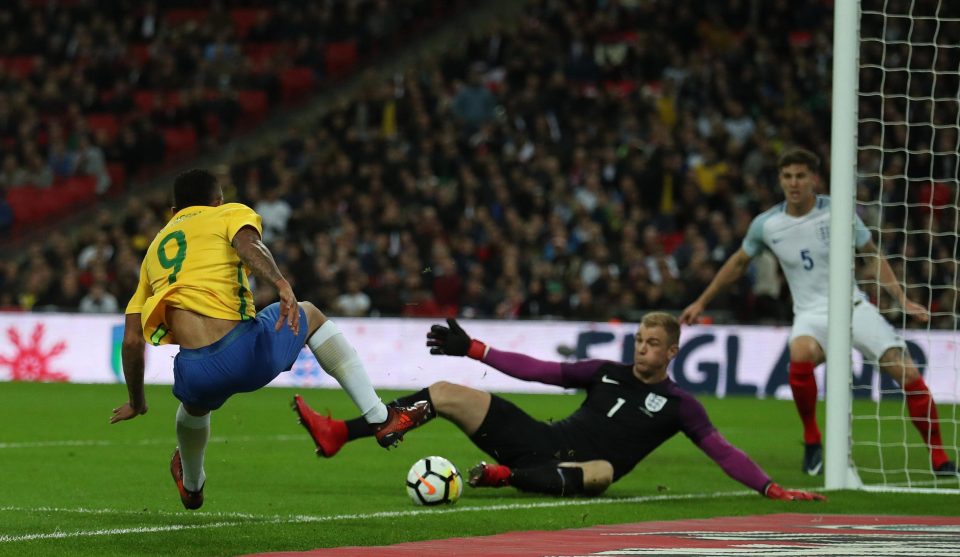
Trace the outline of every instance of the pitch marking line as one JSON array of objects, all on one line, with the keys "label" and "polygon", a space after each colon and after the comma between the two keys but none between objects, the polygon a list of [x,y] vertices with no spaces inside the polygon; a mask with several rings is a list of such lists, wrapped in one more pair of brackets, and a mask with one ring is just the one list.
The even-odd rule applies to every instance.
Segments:
[{"label": "pitch marking line", "polygon": [[[76,447],[99,446],[126,446],[135,445],[140,446],[169,444],[174,442],[169,438],[148,439],[124,441],[102,440],[72,440],[0,443],[0,449],[46,448],[51,447]],[[306,439],[305,435],[273,435],[271,436],[249,436],[211,437],[209,442],[213,443],[267,441],[294,441]]]},{"label": "pitch marking line", "polygon": [[[0,543],[8,543],[37,540],[106,536],[200,529],[221,528],[257,524],[288,524],[362,520],[386,518],[414,517],[429,514],[504,511],[597,505],[624,504],[747,496],[757,496],[752,490],[724,492],[676,495],[645,496],[622,498],[601,498],[585,500],[566,500],[529,503],[517,503],[470,507],[455,507],[448,509],[425,509],[405,511],[387,511],[361,514],[268,516],[239,513],[207,513],[161,512],[152,514],[199,517],[220,517],[243,518],[249,520],[227,521],[204,524],[189,524],[91,530],[64,532],[60,531],[17,535],[0,535]],[[42,507],[34,508],[9,506],[0,507],[0,511],[71,512],[90,514],[143,514],[137,511],[129,511],[106,509],[71,509]]]}]

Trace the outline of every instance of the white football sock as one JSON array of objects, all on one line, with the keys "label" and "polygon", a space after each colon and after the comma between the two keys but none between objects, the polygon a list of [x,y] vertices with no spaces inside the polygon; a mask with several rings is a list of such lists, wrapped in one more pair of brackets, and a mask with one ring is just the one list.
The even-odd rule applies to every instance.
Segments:
[{"label": "white football sock", "polygon": [[308,339],[307,343],[322,368],[342,386],[369,424],[378,424],[386,421],[388,414],[387,409],[375,391],[355,349],[349,344],[336,324],[332,320],[328,320]]},{"label": "white football sock", "polygon": [[203,467],[205,450],[210,434],[210,413],[200,417],[190,415],[181,404],[177,409],[176,418],[176,430],[181,459],[183,474],[183,486],[190,491],[199,491],[205,483],[205,475]]}]

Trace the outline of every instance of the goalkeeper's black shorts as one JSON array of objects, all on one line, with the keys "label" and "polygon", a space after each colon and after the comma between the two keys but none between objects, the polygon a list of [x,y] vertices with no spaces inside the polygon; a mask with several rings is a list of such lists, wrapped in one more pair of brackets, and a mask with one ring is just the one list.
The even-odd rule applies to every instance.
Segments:
[{"label": "goalkeeper's black shorts", "polygon": [[515,468],[525,468],[578,460],[556,429],[544,422],[538,421],[512,403],[495,395],[491,395],[491,405],[481,425],[470,439],[479,447],[499,463]]}]

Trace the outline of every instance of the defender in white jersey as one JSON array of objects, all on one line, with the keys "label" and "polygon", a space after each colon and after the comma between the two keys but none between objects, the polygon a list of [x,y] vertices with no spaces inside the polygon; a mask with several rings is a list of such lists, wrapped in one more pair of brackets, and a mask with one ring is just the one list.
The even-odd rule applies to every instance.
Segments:
[{"label": "defender in white jersey", "polygon": [[[779,160],[779,181],[786,200],[754,218],[740,249],[730,257],[698,299],[685,309],[680,319],[683,324],[695,323],[709,302],[723,289],[736,281],[747,271],[750,261],[765,248],[772,251],[780,263],[794,301],[794,322],[790,337],[789,381],[796,405],[804,426],[804,471],[812,476],[822,472],[822,438],[816,419],[817,384],[812,370],[824,361],[827,344],[827,298],[830,209],[830,198],[814,193],[818,181],[819,157],[805,149],[790,149]],[[912,420],[930,449],[932,469],[939,474],[956,475],[956,467],[943,450],[936,406],[923,379],[908,352],[904,340],[884,318],[855,283],[852,288],[854,298],[852,319],[853,345],[868,360],[874,361],[903,388]],[[908,314],[925,323],[930,317],[927,309],[907,298],[889,265],[879,252],[863,222],[857,216],[854,239],[858,252],[878,258],[880,283]]]}]

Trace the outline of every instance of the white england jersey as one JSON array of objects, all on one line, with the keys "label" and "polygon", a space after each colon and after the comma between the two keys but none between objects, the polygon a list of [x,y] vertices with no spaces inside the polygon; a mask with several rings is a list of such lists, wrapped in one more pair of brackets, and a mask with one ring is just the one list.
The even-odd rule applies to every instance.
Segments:
[{"label": "white england jersey", "polygon": [[[758,255],[764,247],[770,249],[778,259],[789,286],[794,303],[794,314],[814,312],[826,313],[828,307],[830,200],[828,196],[818,195],[813,209],[803,216],[795,217],[786,213],[786,203],[782,202],[754,218],[741,247],[751,257]],[[860,218],[855,216],[854,242],[857,248],[863,247],[872,237]],[[854,283],[852,287],[855,302],[866,300],[866,296]]]}]

